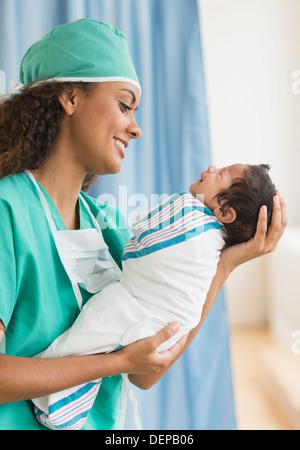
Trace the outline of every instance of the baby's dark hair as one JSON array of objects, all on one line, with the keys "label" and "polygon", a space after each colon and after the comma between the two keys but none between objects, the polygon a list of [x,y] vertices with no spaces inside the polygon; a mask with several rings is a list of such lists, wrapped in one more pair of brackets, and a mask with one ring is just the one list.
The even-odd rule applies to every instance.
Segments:
[{"label": "baby's dark hair", "polygon": [[224,238],[226,245],[230,246],[247,241],[255,235],[259,213],[261,206],[267,205],[267,226],[269,227],[272,215],[273,198],[277,191],[269,175],[270,166],[266,164],[258,165],[247,165],[245,169],[244,177],[236,179],[230,187],[218,193],[216,197],[222,209],[225,210],[231,207],[236,211],[236,218],[232,223],[224,224],[225,229]]}]

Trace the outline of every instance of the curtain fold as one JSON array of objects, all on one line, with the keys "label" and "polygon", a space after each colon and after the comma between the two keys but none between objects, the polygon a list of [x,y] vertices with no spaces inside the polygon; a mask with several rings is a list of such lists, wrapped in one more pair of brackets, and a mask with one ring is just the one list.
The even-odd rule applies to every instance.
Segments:
[{"label": "curtain fold", "polygon": [[[12,79],[17,81],[21,58],[28,46],[40,38],[51,28],[62,23],[86,17],[108,22],[121,29],[127,37],[132,55],[142,87],[141,103],[136,118],[143,132],[142,138],[130,144],[120,175],[100,177],[89,192],[96,197],[107,192],[126,215],[137,208],[139,201],[146,198],[148,207],[154,206],[153,193],[158,202],[159,195],[187,191],[190,184],[200,177],[201,171],[207,168],[211,161],[206,99],[198,5],[196,0],[0,0],[0,69],[6,72],[8,83]],[[134,390],[138,398],[141,418],[145,429],[217,430],[236,429],[230,358],[229,330],[224,293],[221,292],[201,330],[187,351],[160,382],[149,391]],[[127,427],[133,428],[132,414],[128,414]]]}]

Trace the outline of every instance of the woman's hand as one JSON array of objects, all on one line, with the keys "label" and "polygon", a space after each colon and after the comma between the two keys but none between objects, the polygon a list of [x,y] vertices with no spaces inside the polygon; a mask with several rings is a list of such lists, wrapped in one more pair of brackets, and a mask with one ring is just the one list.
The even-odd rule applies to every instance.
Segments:
[{"label": "woman's hand", "polygon": [[169,368],[178,358],[184,350],[186,344],[187,336],[184,336],[168,350],[160,352],[156,350],[161,344],[169,339],[176,334],[180,327],[178,323],[171,323],[160,331],[154,336],[140,340],[129,345],[118,351],[123,354],[126,369],[125,372],[130,374],[130,381],[142,389],[148,389],[160,379]]},{"label": "woman's hand", "polygon": [[286,205],[282,197],[278,193],[273,199],[273,210],[271,222],[269,229],[267,231],[267,211],[265,206],[262,206],[260,210],[257,226],[257,230],[255,236],[247,242],[226,248],[221,253],[220,263],[227,267],[229,273],[238,266],[250,260],[267,254],[274,251],[286,227],[287,223]]},{"label": "woman's hand", "polygon": [[162,352],[158,352],[157,349],[161,344],[169,339],[177,333],[181,325],[175,322],[168,325],[161,330],[155,335],[148,338],[142,339],[126,346],[119,352],[123,352],[127,367],[126,372],[133,374],[145,374],[157,372],[166,367],[168,367],[173,360],[183,348],[185,340],[184,338],[180,340],[168,350]]}]

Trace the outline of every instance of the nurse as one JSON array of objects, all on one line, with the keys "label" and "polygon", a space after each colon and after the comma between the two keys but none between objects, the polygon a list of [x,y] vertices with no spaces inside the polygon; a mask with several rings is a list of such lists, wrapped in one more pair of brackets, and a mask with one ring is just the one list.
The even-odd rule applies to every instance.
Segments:
[{"label": "nurse", "polygon": [[[53,340],[71,326],[84,303],[96,292],[119,277],[121,268],[120,256],[129,237],[124,220],[118,211],[95,200],[85,193],[95,176],[118,173],[131,139],[137,139],[141,133],[134,116],[140,101],[141,89],[129,53],[126,39],[120,31],[106,24],[86,18],[54,29],[27,51],[21,63],[19,93],[0,104],[0,243],[1,247],[0,274],[0,429],[44,429],[34,418],[31,404],[28,400],[100,378],[105,378],[84,429],[114,429],[118,427],[122,373],[129,373],[131,382],[144,389],[150,387],[159,380],[190,343],[206,316],[224,282],[233,269],[244,262],[274,250],[286,226],[286,215],[284,202],[279,196],[275,197],[272,224],[266,235],[266,214],[262,207],[255,238],[249,242],[223,250],[217,272],[206,300],[201,321],[197,328],[168,351],[160,353],[156,351],[157,347],[176,333],[179,324],[170,324],[153,337],[135,343],[114,353],[57,359],[37,359],[33,357],[48,346]],[[101,223],[107,224],[101,232]]]}]

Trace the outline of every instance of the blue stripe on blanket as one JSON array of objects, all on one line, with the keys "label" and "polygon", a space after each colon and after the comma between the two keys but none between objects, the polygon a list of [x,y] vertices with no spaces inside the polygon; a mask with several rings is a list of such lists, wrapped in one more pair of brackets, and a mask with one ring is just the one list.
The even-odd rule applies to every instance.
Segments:
[{"label": "blue stripe on blanket", "polygon": [[61,409],[66,406],[78,399],[84,395],[93,388],[100,383],[88,383],[75,392],[66,397],[59,400],[53,404],[49,406],[49,415],[54,414],[57,410]]},{"label": "blue stripe on blanket", "polygon": [[122,261],[134,258],[138,258],[168,247],[172,246],[190,239],[212,229],[222,230],[223,226],[216,218],[214,214],[202,203],[187,192],[173,195],[153,209],[141,220],[134,224],[135,230],[135,235],[127,244],[123,253]]},{"label": "blue stripe on blanket", "polygon": [[[57,425],[53,422],[49,421],[49,419],[45,418],[44,413],[41,411],[37,409],[35,412],[38,419],[42,424],[56,430],[66,430],[71,427],[72,427],[78,423],[81,419],[85,419],[89,414],[90,413],[90,409],[87,410],[75,416],[70,420],[59,425]],[[82,424],[80,428],[83,426]],[[76,427],[73,428],[76,429]]]},{"label": "blue stripe on blanket", "polygon": [[210,210],[202,203],[190,194],[186,193],[176,193],[171,196],[165,201],[159,204],[149,212],[149,214],[142,219],[144,220],[148,220],[155,215],[165,209],[169,206],[174,206],[175,203],[179,204],[178,203],[178,199],[182,203],[186,201],[187,200],[191,200],[193,204],[194,205],[189,207],[195,209],[196,209],[201,212],[205,213],[205,214],[210,216],[215,217],[212,211]]},{"label": "blue stripe on blanket", "polygon": [[[211,229],[210,224],[212,223],[217,224],[216,228],[221,230],[221,225],[216,220],[212,219],[208,222],[204,222],[206,216],[205,214],[201,214],[193,208],[189,207],[183,207],[176,215],[168,217],[163,221],[152,227],[152,223],[143,225],[142,222],[137,227],[138,235],[137,239],[141,244],[142,240],[152,236],[156,239],[162,238],[166,235],[176,232],[178,234],[182,234],[195,233],[199,234]],[[190,230],[186,231],[184,229],[190,225],[194,227]],[[194,236],[189,235],[189,238]]]},{"label": "blue stripe on blanket", "polygon": [[174,238],[160,242],[149,247],[144,247],[137,250],[131,250],[129,249],[124,252],[122,256],[122,261],[125,261],[129,259],[135,258],[139,258],[157,251],[176,245],[204,232],[213,229],[222,229],[222,227],[216,222],[210,223],[205,224],[205,230],[203,226],[192,229],[185,233],[179,235]]},{"label": "blue stripe on blanket", "polygon": [[[88,383],[73,393],[49,406],[49,416],[40,410],[36,406],[35,411],[38,420],[43,424],[53,429],[59,430],[60,429],[78,429],[77,423],[80,429],[84,424],[93,404],[87,405],[89,403],[98,395],[98,389],[91,395],[87,397],[84,401],[80,401],[80,398],[83,397],[95,388],[95,386],[100,386],[101,382],[97,383]],[[80,402],[72,407],[72,403],[77,401],[78,399]],[[71,416],[72,417],[66,418],[65,422],[63,421],[65,416]],[[79,413],[75,413],[77,409],[81,409]],[[56,415],[55,418],[51,415]],[[69,405],[71,409],[68,409]],[[82,411],[85,407],[86,409]],[[65,408],[67,408],[66,412]]]}]

